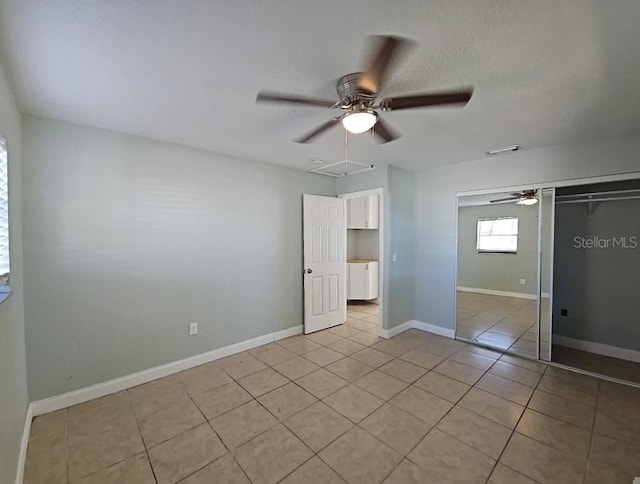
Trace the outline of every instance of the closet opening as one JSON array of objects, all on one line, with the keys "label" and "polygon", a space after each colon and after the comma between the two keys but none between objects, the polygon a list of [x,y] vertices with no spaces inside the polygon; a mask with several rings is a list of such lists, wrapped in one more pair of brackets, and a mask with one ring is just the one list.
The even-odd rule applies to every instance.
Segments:
[{"label": "closet opening", "polygon": [[553,323],[551,361],[614,378],[640,384],[640,298],[637,293],[640,274],[640,180],[622,181],[556,188],[555,217]]}]

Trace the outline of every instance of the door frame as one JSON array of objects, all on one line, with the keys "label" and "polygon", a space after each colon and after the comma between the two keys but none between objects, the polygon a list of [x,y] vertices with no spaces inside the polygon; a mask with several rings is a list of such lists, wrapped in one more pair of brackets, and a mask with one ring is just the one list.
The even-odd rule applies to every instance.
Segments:
[{"label": "door frame", "polygon": [[[548,362],[552,360],[553,311],[554,262],[555,236],[555,207],[556,187],[550,187],[545,189],[540,189],[539,226],[539,261],[538,274],[539,278],[538,297],[538,345],[537,352],[538,360]],[[541,350],[542,342],[541,338],[542,306],[542,298],[544,293],[542,289],[542,265],[545,254],[543,248],[544,238],[544,234],[542,229],[544,224],[544,190],[551,190],[550,204],[549,239],[550,246],[549,253],[545,255],[549,258],[549,270],[548,309],[549,327],[548,360],[541,357]]]},{"label": "door frame", "polygon": [[[386,294],[384,290],[385,264],[386,247],[385,240],[385,215],[384,192],[384,188],[375,188],[359,191],[339,194],[337,198],[350,199],[373,195],[378,195],[379,205],[379,219],[378,238],[379,250],[378,259],[379,263],[378,286],[379,319],[378,326],[379,336],[383,336],[384,327],[386,300]],[[345,247],[348,251],[347,238],[348,227],[345,231]],[[345,258],[345,271],[346,269],[346,262],[347,258]]]}]

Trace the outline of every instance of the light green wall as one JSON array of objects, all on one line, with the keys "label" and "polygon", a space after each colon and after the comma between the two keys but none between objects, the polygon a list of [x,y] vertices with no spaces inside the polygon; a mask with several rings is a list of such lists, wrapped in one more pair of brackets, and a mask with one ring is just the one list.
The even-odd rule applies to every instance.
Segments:
[{"label": "light green wall", "polygon": [[[32,401],[44,398],[283,329],[302,324],[302,193],[336,196],[333,178],[232,158],[182,146],[29,116],[23,117],[25,194],[25,284],[29,386]],[[200,334],[189,338],[186,327],[191,321],[200,323]]]},{"label": "light green wall", "polygon": [[[567,337],[640,351],[640,300],[637,289],[640,270],[640,245],[633,249],[630,237],[636,237],[636,243],[640,244],[640,200],[601,202],[590,216],[586,203],[557,205],[556,210],[556,224],[554,276],[553,323],[553,332]],[[612,247],[596,249],[581,249],[575,247],[575,237],[595,237],[602,239],[626,237],[630,248]],[[568,316],[562,316],[560,312],[561,307],[568,309]]]},{"label": "light green wall", "polygon": [[425,170],[416,175],[416,239],[413,311],[415,319],[449,328],[454,328],[455,308],[454,302],[456,273],[455,269],[456,247],[456,194],[460,192],[518,186],[555,181],[640,171],[640,134],[625,137],[586,141],[531,150],[524,150],[511,154]]},{"label": "light green wall", "polygon": [[[537,263],[538,205],[528,206],[512,203],[506,204],[458,207],[458,286],[501,291],[533,295],[537,294]],[[518,217],[518,250],[516,254],[498,253],[478,253],[476,249],[477,225],[478,218],[492,218],[495,217]],[[525,285],[520,285],[520,279],[525,279]]]},{"label": "light green wall", "polygon": [[413,319],[413,285],[415,234],[414,206],[415,200],[415,186],[414,182],[415,174],[389,165],[388,176],[390,215],[391,241],[390,253],[392,258],[394,252],[397,257],[395,263],[390,257],[389,272],[389,299],[388,312],[389,328],[396,326]]},{"label": "light green wall", "polygon": [[8,141],[9,187],[9,204],[11,283],[12,295],[0,305],[0,484],[7,484],[15,482],[19,449],[28,401],[25,359],[25,348],[23,294],[22,215],[22,175],[20,114],[16,105],[3,69],[0,64],[0,131]]}]

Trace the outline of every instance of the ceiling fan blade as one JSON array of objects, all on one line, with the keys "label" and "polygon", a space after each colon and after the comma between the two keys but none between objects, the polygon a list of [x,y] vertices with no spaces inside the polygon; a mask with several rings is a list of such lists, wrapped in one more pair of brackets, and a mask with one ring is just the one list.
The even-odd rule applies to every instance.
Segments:
[{"label": "ceiling fan blade", "polygon": [[364,71],[362,79],[360,81],[360,88],[372,94],[376,93],[382,89],[389,74],[393,67],[413,43],[408,39],[397,36],[372,36],[368,38],[369,49],[372,53],[369,62]]},{"label": "ceiling fan blade", "polygon": [[537,190],[535,189],[529,189],[525,190],[522,190],[518,192],[512,192],[511,194],[512,196],[521,198],[524,197],[533,197],[537,195]]},{"label": "ceiling fan blade", "polygon": [[470,99],[473,92],[473,88],[469,88],[461,90],[442,93],[420,94],[389,98],[383,99],[380,103],[380,107],[384,110],[391,110],[406,109],[433,106],[453,104],[466,104]]},{"label": "ceiling fan blade", "polygon": [[262,90],[263,91],[258,92],[256,99],[256,103],[285,103],[329,108],[335,105],[335,101],[288,94]]},{"label": "ceiling fan blade", "polygon": [[490,200],[490,203],[506,202],[507,201],[518,200],[520,199],[519,195],[518,197],[510,197],[492,200]]},{"label": "ceiling fan blade", "polygon": [[382,143],[392,142],[400,137],[400,135],[390,128],[389,125],[384,122],[379,118],[377,122],[373,127],[374,131],[374,134],[381,138],[383,140]]},{"label": "ceiling fan blade", "polygon": [[312,131],[299,138],[294,141],[300,143],[306,143],[310,142],[319,135],[336,125],[340,122],[340,118],[333,118]]}]

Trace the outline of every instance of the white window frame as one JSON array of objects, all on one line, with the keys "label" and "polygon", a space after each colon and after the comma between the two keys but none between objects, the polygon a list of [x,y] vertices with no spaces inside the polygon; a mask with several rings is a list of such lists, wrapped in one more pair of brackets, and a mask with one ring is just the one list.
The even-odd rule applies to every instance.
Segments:
[{"label": "white window frame", "polygon": [[[494,253],[517,254],[518,248],[519,222],[518,217],[512,216],[506,216],[504,217],[496,217],[480,218],[477,220],[476,243],[476,251],[479,253]],[[498,221],[508,221],[508,223],[494,224]],[[500,245],[501,238],[503,243]]]}]

